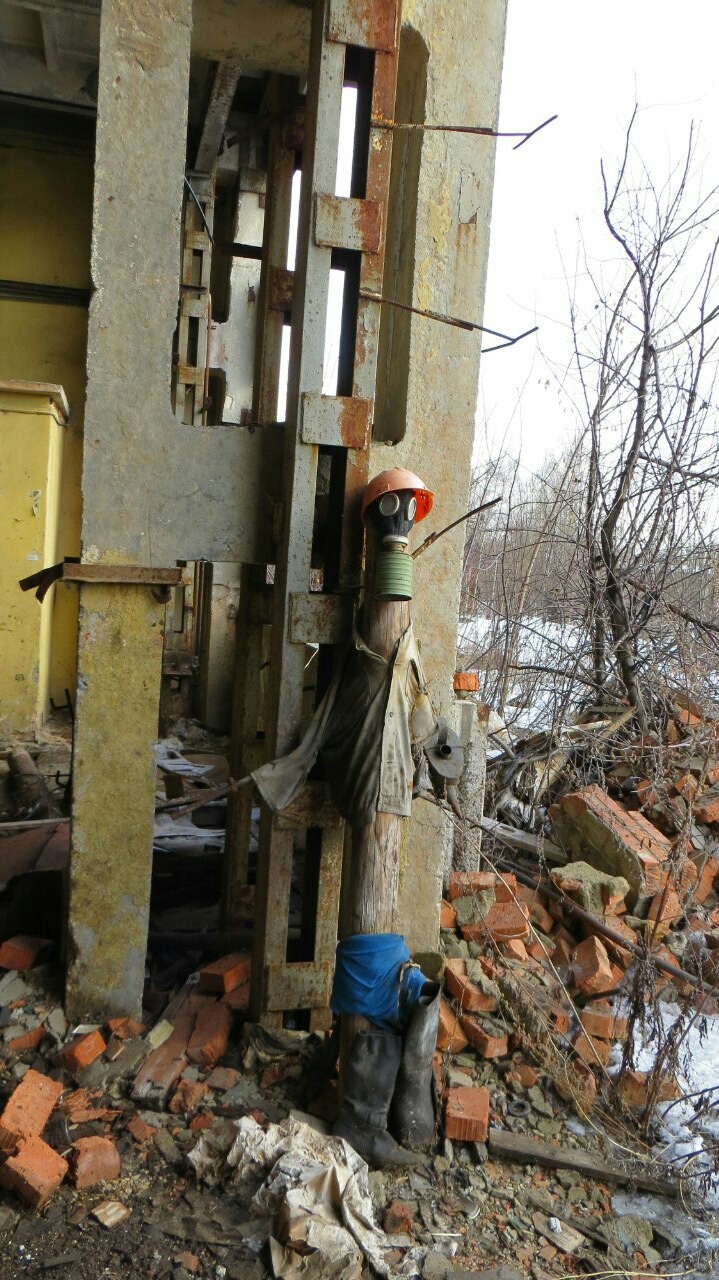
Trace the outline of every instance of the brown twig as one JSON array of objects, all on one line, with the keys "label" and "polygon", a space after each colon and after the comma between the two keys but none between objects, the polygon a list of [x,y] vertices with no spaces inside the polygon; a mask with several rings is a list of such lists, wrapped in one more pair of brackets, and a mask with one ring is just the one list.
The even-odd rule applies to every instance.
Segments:
[{"label": "brown twig", "polygon": [[438,531],[431,533],[417,549],[412,554],[412,559],[415,559],[427,549],[443,535],[475,515],[493,507],[502,501],[504,495],[500,495],[495,498],[471,509]]}]

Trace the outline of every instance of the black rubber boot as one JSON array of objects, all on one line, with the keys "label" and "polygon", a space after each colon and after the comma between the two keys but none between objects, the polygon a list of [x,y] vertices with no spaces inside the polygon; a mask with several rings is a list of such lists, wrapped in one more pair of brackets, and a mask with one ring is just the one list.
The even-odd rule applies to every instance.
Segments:
[{"label": "black rubber boot", "polygon": [[347,1140],[359,1155],[371,1166],[407,1166],[417,1164],[419,1156],[400,1147],[387,1129],[388,1115],[402,1056],[402,1041],[400,1036],[378,1031],[361,1031],[356,1035],[351,1047],[345,1070],[343,1103],[333,1129],[334,1134]]},{"label": "black rubber boot", "polygon": [[415,1149],[424,1149],[430,1144],[435,1128],[432,1065],[437,1041],[441,985],[429,981],[424,987],[405,1033],[402,1059],[397,1078],[390,1119],[390,1129],[400,1143]]}]

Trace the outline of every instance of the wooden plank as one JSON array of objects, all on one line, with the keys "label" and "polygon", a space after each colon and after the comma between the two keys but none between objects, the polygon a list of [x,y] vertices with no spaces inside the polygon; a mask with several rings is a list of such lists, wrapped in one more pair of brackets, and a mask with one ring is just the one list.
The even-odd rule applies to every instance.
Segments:
[{"label": "wooden plank", "polygon": [[356,397],[332,396],[306,392],[302,397],[301,437],[304,443],[364,450],[368,446],[372,411],[372,401]]},{"label": "wooden plank", "polygon": [[273,963],[266,965],[266,1002],[268,1011],[321,1008],[328,1006],[333,972],[333,962],[327,961],[318,963],[317,962]]},{"label": "wooden plank", "polygon": [[494,1155],[525,1164],[537,1164],[543,1167],[573,1170],[585,1176],[616,1185],[632,1184],[640,1190],[667,1196],[677,1196],[680,1183],[645,1176],[638,1167],[631,1169],[601,1159],[590,1152],[556,1146],[528,1135],[490,1128],[488,1135],[488,1149]]},{"label": "wooden plank", "polygon": [[377,255],[383,243],[384,229],[384,206],[379,200],[333,196],[319,192],[315,193],[314,215],[314,236],[316,245],[348,249]]},{"label": "wooden plank", "polygon": [[560,846],[542,836],[537,835],[514,828],[509,825],[487,817],[482,817],[477,824],[486,833],[492,835],[509,846],[535,855],[557,864],[565,864],[568,860],[568,855]]},{"label": "wooden plank", "polygon": [[291,642],[295,644],[314,644],[337,645],[345,642],[351,637],[354,608],[354,597],[347,595],[316,593],[290,593],[290,616],[289,633]]}]

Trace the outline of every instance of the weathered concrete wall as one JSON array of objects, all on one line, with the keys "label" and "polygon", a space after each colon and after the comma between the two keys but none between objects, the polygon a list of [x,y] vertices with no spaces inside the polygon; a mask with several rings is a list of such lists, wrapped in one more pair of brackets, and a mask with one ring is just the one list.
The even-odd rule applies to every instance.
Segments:
[{"label": "weathered concrete wall", "polygon": [[[422,136],[412,294],[413,305],[482,322],[493,183],[495,144],[491,139],[430,132]],[[406,433],[395,447],[377,444],[372,449],[371,473],[399,464],[418,472],[435,494],[434,511],[413,535],[415,546],[433,529],[441,528],[466,511],[475,420],[481,336],[413,316],[410,333]],[[414,29],[427,47],[425,119],[426,123],[467,123],[497,126],[507,0],[471,0],[449,8],[435,0],[404,0],[403,23]],[[463,532],[462,528],[446,536],[416,562],[413,618],[434,707],[439,714],[448,711],[452,698]],[[425,802],[418,802],[404,832],[399,911],[409,944],[426,948],[437,934],[443,847],[442,817]],[[385,424],[383,437],[400,435]],[[410,70],[416,75],[416,58]]]},{"label": "weathered concrete wall", "polygon": [[[83,489],[83,550],[85,559],[143,563],[174,562],[183,550],[153,541],[151,511],[163,503],[155,480],[165,480],[170,491],[172,468],[183,478],[167,441],[171,430],[179,431],[169,412],[170,351],[177,306],[180,214],[184,166],[190,43],[191,0],[105,0],[102,14],[91,274],[97,290],[89,317]],[[69,960],[66,1001],[70,1017],[83,1018],[100,1012],[137,1013],[141,1003],[150,890],[155,772],[151,745],[157,730],[164,610],[147,587],[86,585],[81,588],[69,926]],[[179,509],[167,521],[175,530],[185,514]]]},{"label": "weathered concrete wall", "polygon": [[114,0],[103,6],[91,271],[96,291],[91,304],[88,337],[88,381],[83,482],[83,558],[99,560],[112,552],[143,564],[174,564],[177,559],[258,560],[270,558],[271,460],[266,434],[229,427],[200,428],[179,423],[172,413],[170,396],[172,344],[177,315],[191,14],[191,0],[158,0],[157,4]]}]

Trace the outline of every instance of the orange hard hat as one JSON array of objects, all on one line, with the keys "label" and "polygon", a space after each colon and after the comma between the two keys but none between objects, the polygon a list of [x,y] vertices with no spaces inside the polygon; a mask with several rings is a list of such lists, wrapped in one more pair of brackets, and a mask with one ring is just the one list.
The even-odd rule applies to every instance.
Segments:
[{"label": "orange hard hat", "polygon": [[388,492],[412,490],[415,496],[417,505],[415,523],[419,522],[430,513],[433,503],[433,495],[418,476],[400,467],[394,467],[380,473],[371,480],[364,490],[361,507],[361,517],[364,523],[366,508],[383,494]]}]

